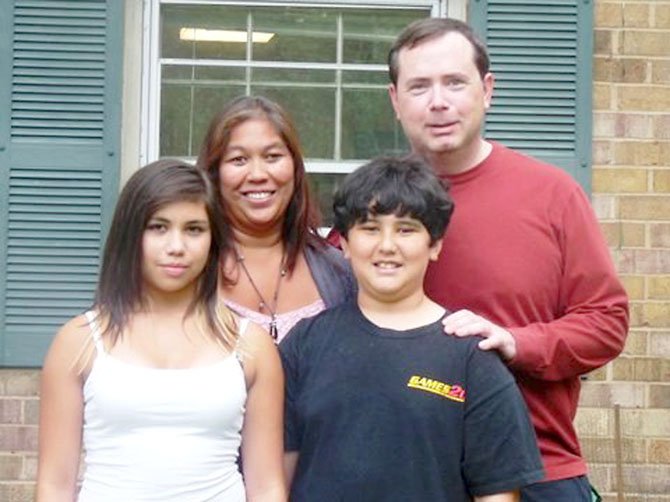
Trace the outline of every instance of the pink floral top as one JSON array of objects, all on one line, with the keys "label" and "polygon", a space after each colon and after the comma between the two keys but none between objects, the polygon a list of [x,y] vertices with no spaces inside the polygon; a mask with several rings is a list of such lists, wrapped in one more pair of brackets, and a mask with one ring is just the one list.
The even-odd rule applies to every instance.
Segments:
[{"label": "pink floral top", "polygon": [[[287,312],[277,314],[276,319],[277,333],[278,331],[277,344],[281,341],[296,323],[302,319],[314,316],[326,308],[322,298],[304,307]],[[224,303],[232,310],[241,316],[247,318],[265,329],[269,331],[271,319],[269,315],[264,314],[224,298]]]}]

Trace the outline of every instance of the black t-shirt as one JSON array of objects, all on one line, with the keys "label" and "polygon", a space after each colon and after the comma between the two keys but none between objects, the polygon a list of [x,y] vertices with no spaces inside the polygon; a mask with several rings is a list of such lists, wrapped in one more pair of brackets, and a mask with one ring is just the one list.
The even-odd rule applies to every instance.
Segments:
[{"label": "black t-shirt", "polygon": [[509,491],[542,479],[543,471],[534,433],[523,401],[510,373],[495,353],[477,349],[478,337],[460,338],[444,335],[440,321],[405,332],[379,328],[364,317],[355,304],[346,304],[301,321],[279,345],[286,377],[285,449],[300,452],[291,491],[291,501],[470,501],[471,497]]}]

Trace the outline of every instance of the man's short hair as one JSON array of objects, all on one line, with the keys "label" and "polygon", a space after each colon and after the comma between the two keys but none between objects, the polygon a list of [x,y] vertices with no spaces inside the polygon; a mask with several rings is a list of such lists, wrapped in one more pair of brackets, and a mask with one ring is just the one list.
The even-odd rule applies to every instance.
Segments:
[{"label": "man's short hair", "polygon": [[371,215],[386,215],[409,216],[420,221],[428,231],[431,239],[431,245],[443,237],[455,205],[446,191],[446,186],[421,157],[414,155],[403,157],[377,157],[348,175],[336,191],[333,204],[335,230],[346,239],[348,231],[358,222],[366,222]]},{"label": "man's short hair", "polygon": [[474,51],[474,61],[482,80],[489,71],[490,62],[488,52],[485,45],[474,32],[470,26],[460,20],[448,18],[431,18],[419,19],[409,24],[397,38],[390,50],[388,57],[389,75],[391,82],[396,86],[399,73],[399,54],[402,49],[411,49],[421,44],[452,32],[459,33],[469,41]]}]

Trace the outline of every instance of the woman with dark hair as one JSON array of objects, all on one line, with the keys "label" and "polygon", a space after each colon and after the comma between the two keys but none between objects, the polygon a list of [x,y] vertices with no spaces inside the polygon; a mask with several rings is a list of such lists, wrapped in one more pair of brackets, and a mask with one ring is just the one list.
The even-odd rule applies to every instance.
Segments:
[{"label": "woman with dark hair", "polygon": [[[107,239],[95,301],[90,311],[67,322],[57,334],[47,355],[42,374],[37,501],[42,502],[74,501],[82,441],[86,468],[78,501],[205,501],[286,500],[282,468],[282,438],[283,378],[277,351],[269,336],[259,327],[234,314],[217,299],[218,258],[228,244],[215,189],[201,170],[177,160],[160,160],[141,169],[132,176],[121,193]],[[245,459],[243,480],[236,463],[240,446]]]},{"label": "woman with dark hair", "polygon": [[310,194],[302,155],[295,128],[285,111],[277,104],[264,97],[239,97],[228,103],[212,120],[198,159],[198,166],[206,171],[218,189],[225,220],[232,230],[222,253],[221,283],[220,290],[227,305],[240,314],[263,326],[279,341],[297,321],[355,297],[355,283],[349,267],[339,251],[328,245],[318,234],[319,214]]}]

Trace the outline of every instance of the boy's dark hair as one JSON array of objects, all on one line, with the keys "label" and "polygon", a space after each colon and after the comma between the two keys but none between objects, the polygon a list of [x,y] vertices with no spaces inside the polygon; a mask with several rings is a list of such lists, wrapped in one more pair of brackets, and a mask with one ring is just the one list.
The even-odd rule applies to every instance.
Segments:
[{"label": "boy's dark hair", "polygon": [[474,51],[474,61],[482,80],[489,71],[489,58],[486,46],[474,32],[470,26],[462,21],[450,18],[435,18],[431,17],[418,20],[408,25],[398,37],[391,48],[388,56],[389,76],[393,85],[397,85],[399,70],[399,54],[402,49],[410,49],[449,33],[459,33],[469,41]]},{"label": "boy's dark hair", "polygon": [[400,157],[377,157],[349,174],[335,192],[333,204],[335,230],[346,239],[348,231],[358,222],[364,222],[372,215],[386,215],[409,216],[420,221],[428,231],[432,244],[441,239],[447,227],[454,208],[454,204],[447,192],[446,187],[422,158],[415,155]]}]

